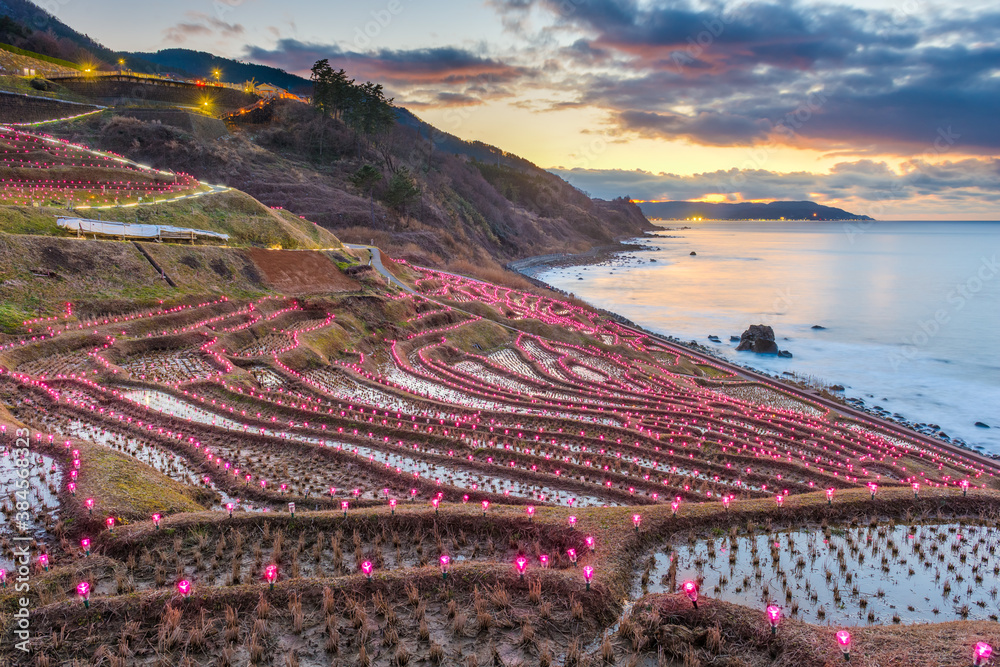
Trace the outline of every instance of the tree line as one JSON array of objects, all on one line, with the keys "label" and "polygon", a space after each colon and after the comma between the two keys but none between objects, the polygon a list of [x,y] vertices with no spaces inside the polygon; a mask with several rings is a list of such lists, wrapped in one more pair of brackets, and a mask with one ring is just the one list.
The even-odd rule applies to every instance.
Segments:
[{"label": "tree line", "polygon": [[[361,157],[361,142],[367,143],[378,156],[383,167],[391,173],[382,198],[390,207],[402,212],[421,195],[415,180],[406,167],[398,165],[395,158],[392,136],[396,123],[396,113],[392,98],[386,98],[382,85],[370,82],[358,83],[342,69],[334,70],[326,58],[316,62],[312,68],[313,95],[312,102],[317,110],[343,122],[353,130],[358,140],[358,156]],[[373,225],[375,221],[374,206],[374,191],[385,178],[382,170],[370,164],[364,164],[352,175],[351,182],[370,199]]]}]

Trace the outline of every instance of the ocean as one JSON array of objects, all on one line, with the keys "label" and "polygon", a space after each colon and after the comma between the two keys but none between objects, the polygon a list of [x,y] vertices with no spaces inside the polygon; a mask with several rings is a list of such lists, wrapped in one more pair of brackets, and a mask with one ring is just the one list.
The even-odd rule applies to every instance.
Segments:
[{"label": "ocean", "polygon": [[[986,453],[1000,455],[1000,222],[703,222],[661,222],[656,237],[635,240],[649,251],[624,252],[604,264],[542,269],[535,277],[597,306],[620,314],[653,331],[704,344],[727,359],[777,375],[788,372],[807,379],[845,387],[844,395],[909,421],[936,425],[948,436]],[[794,354],[791,359],[737,352],[730,336],[739,336],[751,323],[773,326],[779,347]],[[712,343],[707,336],[716,334],[723,342]]]}]

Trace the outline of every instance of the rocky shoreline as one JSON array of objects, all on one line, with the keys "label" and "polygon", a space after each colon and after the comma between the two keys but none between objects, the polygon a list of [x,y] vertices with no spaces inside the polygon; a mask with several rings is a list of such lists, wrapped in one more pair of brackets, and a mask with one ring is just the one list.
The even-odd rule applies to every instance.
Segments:
[{"label": "rocky shoreline", "polygon": [[[614,246],[605,246],[580,254],[551,255],[528,258],[507,264],[506,268],[521,275],[537,286],[570,297],[575,295],[538,279],[536,275],[549,268],[571,266],[598,265],[607,262],[623,252],[636,252],[648,250],[644,245],[622,243]],[[909,420],[897,413],[891,413],[877,404],[869,405],[863,398],[841,396],[844,387],[838,384],[821,387],[827,397],[846,406],[863,412],[873,417],[887,421],[948,444],[959,447],[999,461],[1000,455],[987,452],[981,448],[968,443],[962,438],[949,436],[939,425]],[[674,336],[653,332],[618,314],[604,309],[594,308],[603,314],[623,324],[650,335],[660,337],[672,343],[780,382],[802,384],[789,379],[789,374],[781,375],[773,374],[748,364],[739,363],[728,358],[713,349],[694,340],[684,341]],[[711,336],[712,342],[721,343],[717,336]],[[983,422],[977,422],[977,426],[991,428]],[[875,399],[874,395],[868,393],[866,398]]]}]

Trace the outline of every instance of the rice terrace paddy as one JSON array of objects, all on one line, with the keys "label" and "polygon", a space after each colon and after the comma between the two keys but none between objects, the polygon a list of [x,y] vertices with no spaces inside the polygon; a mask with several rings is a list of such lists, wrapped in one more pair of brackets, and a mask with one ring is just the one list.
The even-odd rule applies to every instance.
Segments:
[{"label": "rice terrace paddy", "polygon": [[[929,653],[967,658],[975,641],[996,641],[998,559],[995,534],[998,492],[994,469],[982,459],[908,434],[788,388],[749,377],[549,293],[519,290],[393,261],[391,270],[414,290],[389,287],[373,272],[359,275],[356,291],[330,296],[215,297],[111,312],[66,311],[6,337],[0,347],[3,498],[0,563],[10,584],[19,570],[16,545],[29,542],[37,664],[482,665],[821,665],[843,661],[834,633],[848,627],[853,635],[852,664],[920,664]],[[21,522],[13,483],[24,466],[30,517]],[[3,624],[10,624],[17,604],[9,587],[0,596]],[[781,624],[772,636],[765,606],[780,608]],[[917,640],[897,631],[914,624],[928,624]]]}]

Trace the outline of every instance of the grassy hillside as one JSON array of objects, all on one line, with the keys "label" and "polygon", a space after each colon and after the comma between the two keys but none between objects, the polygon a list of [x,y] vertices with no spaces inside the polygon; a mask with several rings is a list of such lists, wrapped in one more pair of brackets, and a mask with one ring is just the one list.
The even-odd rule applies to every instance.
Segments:
[{"label": "grassy hillside", "polygon": [[287,249],[341,248],[340,240],[329,231],[286,211],[269,209],[247,194],[234,190],[189,199],[143,207],[79,210],[51,207],[0,206],[0,230],[7,233],[66,237],[68,233],[55,226],[56,217],[84,217],[127,222],[181,226],[226,233],[231,236],[229,245],[239,247],[279,247]]},{"label": "grassy hillside", "polygon": [[[391,253],[423,263],[443,265],[464,259],[486,269],[516,258],[559,252],[574,252],[612,243],[616,238],[634,236],[652,228],[637,207],[626,201],[603,202],[591,199],[561,179],[522,160],[507,158],[499,171],[460,155],[440,150],[418,130],[399,123],[378,149],[358,140],[345,125],[297,102],[277,103],[272,122],[234,129],[234,136],[223,141],[201,141],[180,130],[135,120],[98,115],[49,128],[57,135],[101,149],[115,151],[152,166],[186,171],[205,181],[225,184],[244,190],[267,205],[281,207],[330,229],[345,241],[376,244]],[[396,173],[412,179],[420,194],[402,205],[392,199],[392,182]],[[373,165],[381,175],[369,193],[353,185],[352,176],[365,165]]]}]

